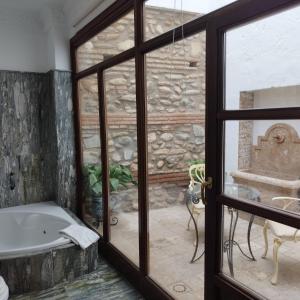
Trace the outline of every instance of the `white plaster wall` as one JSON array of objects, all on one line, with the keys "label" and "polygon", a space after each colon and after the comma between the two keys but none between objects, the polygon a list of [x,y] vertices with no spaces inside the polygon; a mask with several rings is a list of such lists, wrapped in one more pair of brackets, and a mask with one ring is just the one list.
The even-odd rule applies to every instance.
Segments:
[{"label": "white plaster wall", "polygon": [[[226,93],[227,109],[239,109],[240,92],[245,91],[250,91],[275,87],[291,86],[300,84],[300,6],[285,12],[246,25],[228,32],[226,39]],[[227,127],[226,134],[226,172],[237,169],[238,163],[238,141],[239,129],[238,122],[230,122]],[[257,104],[265,107],[279,107],[300,105],[298,91],[296,97],[287,98],[284,93],[264,95],[260,95]],[[259,121],[255,127],[255,135],[261,134],[267,127],[271,126],[272,122],[268,121]],[[261,104],[264,100],[266,104]]]},{"label": "white plaster wall", "polygon": [[[286,87],[273,89],[261,90],[254,93],[254,107],[259,108],[285,107],[292,107],[300,105],[300,86],[292,86],[290,87]],[[270,128],[273,124],[278,122],[288,124],[295,128],[300,137],[300,120],[275,120],[277,121],[269,120],[259,120],[254,122],[253,127],[253,144],[257,144],[257,140],[258,136],[263,136],[268,128]]]},{"label": "white plaster wall", "polygon": [[[8,70],[34,72],[46,72],[52,69],[66,70],[70,70],[69,40],[72,36],[92,19],[116,0],[85,0],[43,1],[43,4],[33,1],[21,3],[18,5],[13,1],[6,0],[0,3],[0,70]],[[87,14],[91,8],[96,8],[91,14]],[[87,17],[82,19],[85,15]]]},{"label": "white plaster wall", "polygon": [[48,70],[47,65],[48,61],[45,65],[45,58],[47,62],[48,52],[46,42],[41,25],[35,17],[35,16],[21,12],[16,10],[4,9],[0,6],[0,69],[3,70],[26,71],[39,72],[44,72]]},{"label": "white plaster wall", "polygon": [[65,15],[62,9],[57,8],[45,7],[41,12],[41,16],[40,18],[43,25],[45,36],[47,40],[48,56],[49,63],[48,64],[48,69],[70,70],[70,61],[69,40],[69,36],[68,27],[65,19]]},{"label": "white plaster wall", "polygon": [[52,9],[46,7],[38,13],[29,11],[23,11],[1,6],[0,3],[0,70],[9,70],[29,72],[46,72],[52,69],[66,70],[70,70],[69,43],[69,39],[68,28],[64,20],[64,16],[63,12]]}]

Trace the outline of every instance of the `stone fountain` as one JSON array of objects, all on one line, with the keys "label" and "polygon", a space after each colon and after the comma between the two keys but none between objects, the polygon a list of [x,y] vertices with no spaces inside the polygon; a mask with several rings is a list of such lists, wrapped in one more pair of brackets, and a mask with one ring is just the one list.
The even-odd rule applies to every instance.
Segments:
[{"label": "stone fountain", "polygon": [[241,169],[230,173],[235,182],[257,188],[261,193],[261,201],[269,205],[272,197],[281,196],[300,197],[300,140],[297,132],[291,125],[280,123],[276,123],[267,130],[264,136],[259,136],[258,138],[257,145],[252,145],[251,151],[250,168],[246,169]]}]

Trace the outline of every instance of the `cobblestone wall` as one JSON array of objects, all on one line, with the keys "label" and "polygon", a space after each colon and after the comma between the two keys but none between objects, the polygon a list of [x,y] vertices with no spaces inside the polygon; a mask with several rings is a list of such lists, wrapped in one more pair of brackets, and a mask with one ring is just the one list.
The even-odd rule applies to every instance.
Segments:
[{"label": "cobblestone wall", "polygon": [[[146,58],[147,94],[149,155],[149,170],[151,174],[177,172],[186,172],[189,159],[204,159],[204,143],[205,133],[204,129],[205,105],[205,34],[198,34],[184,40],[149,53]],[[114,67],[105,72],[105,87],[109,127],[108,134],[110,161],[130,166],[134,172],[137,168],[136,98],[135,71],[134,61],[132,60]],[[108,29],[90,41],[79,50],[78,60],[80,66],[89,66],[133,46],[132,42],[133,38],[132,33],[133,19],[130,13]],[[89,163],[98,162],[100,157],[100,146],[98,114],[97,82],[95,76],[81,81],[80,85],[83,146],[84,162]],[[170,28],[171,22],[180,17],[180,12],[175,13],[169,10],[159,10],[155,8],[147,8],[147,19],[145,31],[151,36],[158,35]],[[197,14],[186,13],[184,17],[189,20]]]}]

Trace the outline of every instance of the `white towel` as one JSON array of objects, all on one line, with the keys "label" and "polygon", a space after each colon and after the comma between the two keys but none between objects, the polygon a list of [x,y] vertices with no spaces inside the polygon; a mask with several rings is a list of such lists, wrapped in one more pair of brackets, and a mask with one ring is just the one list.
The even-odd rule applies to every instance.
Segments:
[{"label": "white towel", "polygon": [[82,249],[86,249],[87,248],[92,244],[99,240],[99,236],[95,232],[83,226],[75,224],[74,224],[62,230],[60,230],[60,234],[67,238],[68,238],[77,245],[79,245]]},{"label": "white towel", "polygon": [[9,296],[9,291],[8,287],[5,282],[3,278],[0,275],[0,300],[8,300]]}]

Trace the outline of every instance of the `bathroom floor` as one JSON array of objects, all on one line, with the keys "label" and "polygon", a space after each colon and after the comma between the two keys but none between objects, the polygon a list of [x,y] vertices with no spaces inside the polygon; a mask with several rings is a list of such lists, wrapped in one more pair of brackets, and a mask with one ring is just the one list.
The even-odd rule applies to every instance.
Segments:
[{"label": "bathroom floor", "polygon": [[60,284],[50,289],[41,292],[22,295],[10,298],[12,300],[32,300],[36,299],[45,300],[61,300],[65,299],[76,300],[91,300],[95,299],[112,300],[116,299],[129,300],[143,300],[142,296],[116,271],[101,258],[98,270],[90,274],[84,276],[72,282],[68,283]]}]

